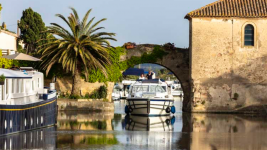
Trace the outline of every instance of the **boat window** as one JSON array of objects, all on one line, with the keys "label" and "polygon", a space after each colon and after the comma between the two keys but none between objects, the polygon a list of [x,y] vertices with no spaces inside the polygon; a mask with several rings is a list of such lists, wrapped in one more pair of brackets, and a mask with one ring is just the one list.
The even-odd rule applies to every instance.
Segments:
[{"label": "boat window", "polygon": [[132,91],[132,93],[141,92],[148,92],[148,85],[141,85],[139,86],[133,86]]},{"label": "boat window", "polygon": [[21,92],[24,93],[24,80],[22,78],[21,83]]},{"label": "boat window", "polygon": [[17,93],[20,93],[20,91],[21,79],[17,79]]},{"label": "boat window", "polygon": [[4,90],[4,85],[2,85],[2,100],[5,100],[4,95],[5,91]]},{"label": "boat window", "polygon": [[161,93],[166,92],[164,88],[162,86],[156,85],[151,85],[149,91],[150,92],[160,92]]},{"label": "boat window", "polygon": [[12,120],[10,120],[10,129],[12,129],[13,123],[12,125]]},{"label": "boat window", "polygon": [[32,89],[34,92],[34,81],[32,81]]},{"label": "boat window", "polygon": [[16,79],[12,79],[12,93],[15,93],[15,88],[16,82],[15,84]]},{"label": "boat window", "polygon": [[6,79],[6,85],[5,83],[6,87],[6,94],[8,94],[9,88],[8,90],[9,86],[8,83],[9,85],[9,79]]},{"label": "boat window", "polygon": [[38,88],[40,88],[40,78],[38,78]]}]

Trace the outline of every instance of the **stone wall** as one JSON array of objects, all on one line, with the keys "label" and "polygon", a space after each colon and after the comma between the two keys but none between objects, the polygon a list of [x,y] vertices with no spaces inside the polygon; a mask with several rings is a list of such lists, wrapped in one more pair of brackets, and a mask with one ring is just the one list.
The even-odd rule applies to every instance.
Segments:
[{"label": "stone wall", "polygon": [[[249,106],[256,105],[260,106],[267,103],[267,62],[267,45],[263,44],[267,42],[267,32],[266,27],[267,19],[261,18],[262,19],[222,18],[194,18],[190,20],[190,52],[191,82],[192,88],[191,92],[192,111],[197,112],[209,111],[214,112],[230,112],[242,109]],[[243,43],[244,31],[244,26],[249,23],[255,26],[255,46],[246,47]]]},{"label": "stone wall", "polygon": [[[60,92],[64,92],[64,93],[68,92],[69,94],[71,93],[72,85],[72,78],[70,77],[65,77],[63,78],[57,78],[56,86],[56,90]],[[91,93],[95,90],[99,89],[100,86],[105,85],[104,83],[98,83],[100,82],[93,83],[85,82],[84,79],[81,79],[81,94],[84,95],[87,93]],[[114,85],[114,83],[112,82],[108,82],[107,85],[108,85],[107,89],[108,89],[107,99],[111,102],[112,93]],[[46,79],[45,82],[45,86],[49,86],[49,83],[52,81],[48,79]]]},{"label": "stone wall", "polygon": [[112,102],[104,102],[101,100],[88,100],[80,99],[82,100],[64,99],[58,99],[57,103],[58,107],[58,111],[114,111],[114,103]]}]

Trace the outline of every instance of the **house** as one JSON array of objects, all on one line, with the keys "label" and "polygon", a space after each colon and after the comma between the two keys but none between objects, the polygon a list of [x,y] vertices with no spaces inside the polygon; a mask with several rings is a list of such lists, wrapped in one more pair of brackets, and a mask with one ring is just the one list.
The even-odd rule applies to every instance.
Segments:
[{"label": "house", "polygon": [[0,50],[2,51],[2,55],[8,55],[15,54],[15,53],[17,50],[17,38],[18,38],[17,34],[13,33],[12,32],[1,29],[0,30]]},{"label": "house", "polygon": [[193,111],[199,112],[204,111],[222,111],[237,110],[254,105],[261,105],[267,102],[267,25],[267,0],[219,0],[189,13],[184,17],[189,20],[190,36],[190,58],[191,82],[192,94],[191,98]]}]

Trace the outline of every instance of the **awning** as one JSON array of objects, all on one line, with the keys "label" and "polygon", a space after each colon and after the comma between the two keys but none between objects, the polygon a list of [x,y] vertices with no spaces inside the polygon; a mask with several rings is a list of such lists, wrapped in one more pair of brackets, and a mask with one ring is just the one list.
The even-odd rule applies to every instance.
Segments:
[{"label": "awning", "polygon": [[123,74],[124,76],[131,75],[142,76],[140,75],[144,74],[144,69],[132,68],[127,69],[124,73],[123,71]]},{"label": "awning", "polygon": [[16,53],[16,54],[4,56],[1,58],[11,59],[15,60],[19,60],[34,61],[42,61],[42,60],[31,56],[23,53]]}]

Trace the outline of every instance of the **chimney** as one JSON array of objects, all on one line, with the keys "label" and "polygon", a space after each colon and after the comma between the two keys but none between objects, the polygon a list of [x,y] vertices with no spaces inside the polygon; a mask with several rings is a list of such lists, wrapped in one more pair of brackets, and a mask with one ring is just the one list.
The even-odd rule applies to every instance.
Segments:
[{"label": "chimney", "polygon": [[17,21],[17,36],[19,37],[20,36],[20,32],[19,25],[20,21],[18,19]]}]

